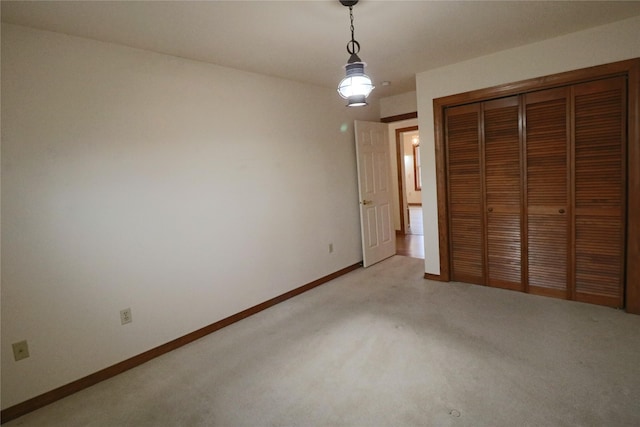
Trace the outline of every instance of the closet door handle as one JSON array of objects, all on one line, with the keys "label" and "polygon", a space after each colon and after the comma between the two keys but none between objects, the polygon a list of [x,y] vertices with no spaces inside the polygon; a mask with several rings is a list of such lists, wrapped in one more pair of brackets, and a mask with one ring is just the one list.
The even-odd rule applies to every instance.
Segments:
[{"label": "closet door handle", "polygon": [[558,211],[560,214],[564,214],[565,213],[565,209],[561,209],[563,208],[559,209]]},{"label": "closet door handle", "polygon": [[491,207],[489,207],[488,210],[488,212],[493,212],[493,208]]}]

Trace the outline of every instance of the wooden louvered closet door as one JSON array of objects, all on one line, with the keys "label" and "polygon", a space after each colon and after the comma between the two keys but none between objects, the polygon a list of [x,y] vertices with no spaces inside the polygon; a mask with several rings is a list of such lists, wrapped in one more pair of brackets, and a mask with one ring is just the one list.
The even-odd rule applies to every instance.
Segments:
[{"label": "wooden louvered closet door", "polygon": [[483,211],[480,154],[480,104],[448,108],[445,114],[446,125],[447,169],[450,231],[449,239],[451,251],[451,278],[456,281],[479,284],[484,284],[484,266]]},{"label": "wooden louvered closet door", "polygon": [[448,190],[450,261],[451,278],[456,281],[480,284],[617,307],[624,307],[626,212],[627,85],[625,76],[598,80],[445,109],[445,132]]},{"label": "wooden louvered closet door", "polygon": [[521,248],[522,244],[521,229],[522,206],[521,189],[521,162],[520,157],[521,149],[519,119],[519,96],[483,102],[483,138],[486,227],[486,247],[487,285],[497,287],[518,290],[523,290]]},{"label": "wooden louvered closet door", "polygon": [[626,167],[625,163],[626,131],[626,79],[618,77],[573,86],[574,126],[575,234],[575,300],[619,307],[623,306],[624,252],[625,230],[625,197]]},{"label": "wooden louvered closet door", "polygon": [[569,267],[571,263],[569,257],[570,215],[569,140],[570,142],[569,88],[557,88],[524,95],[524,131],[526,184],[525,185],[526,257],[525,261],[527,282],[527,289],[530,293],[567,298],[569,294],[567,284],[571,282]]}]

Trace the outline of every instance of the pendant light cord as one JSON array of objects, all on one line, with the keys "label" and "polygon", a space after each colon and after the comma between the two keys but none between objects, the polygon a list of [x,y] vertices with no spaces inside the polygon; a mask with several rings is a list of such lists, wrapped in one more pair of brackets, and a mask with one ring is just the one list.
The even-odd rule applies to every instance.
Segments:
[{"label": "pendant light cord", "polygon": [[350,22],[351,40],[347,45],[347,52],[352,55],[355,54],[359,53],[360,49],[360,47],[359,43],[355,40],[354,35],[354,23],[353,10],[353,6],[349,6],[350,16]]},{"label": "pendant light cord", "polygon": [[353,7],[351,6],[349,7],[350,15],[350,25],[351,35],[352,43],[354,40],[354,22],[353,11]]}]

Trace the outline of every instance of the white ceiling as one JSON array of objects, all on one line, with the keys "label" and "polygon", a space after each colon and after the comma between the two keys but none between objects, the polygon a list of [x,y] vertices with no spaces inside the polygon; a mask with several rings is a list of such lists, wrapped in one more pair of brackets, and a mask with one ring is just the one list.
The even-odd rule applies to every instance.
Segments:
[{"label": "white ceiling", "polygon": [[[346,44],[350,38],[348,9],[335,0],[315,1],[105,1],[3,1],[1,5],[2,21],[110,42],[333,88],[344,75],[342,67],[348,58]],[[385,1],[361,0],[354,8],[355,39],[361,43],[360,57],[368,64],[367,70],[377,87],[373,94],[383,97],[415,90],[415,73],[502,50],[634,16],[640,15],[640,1]],[[383,80],[392,81],[390,86],[381,86]]]}]

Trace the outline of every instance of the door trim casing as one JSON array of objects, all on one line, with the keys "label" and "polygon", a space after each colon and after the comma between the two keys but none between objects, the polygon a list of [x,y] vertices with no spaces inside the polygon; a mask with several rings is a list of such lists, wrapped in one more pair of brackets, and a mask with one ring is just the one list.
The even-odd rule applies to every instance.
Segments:
[{"label": "door trim casing", "polygon": [[442,281],[451,281],[449,230],[445,149],[444,114],[445,108],[546,89],[580,83],[603,78],[626,75],[628,92],[627,129],[627,232],[625,247],[626,254],[625,295],[625,308],[628,313],[640,314],[640,265],[637,261],[640,257],[640,58],[627,60],[515,82],[439,98],[433,100],[438,218],[440,274]]}]

